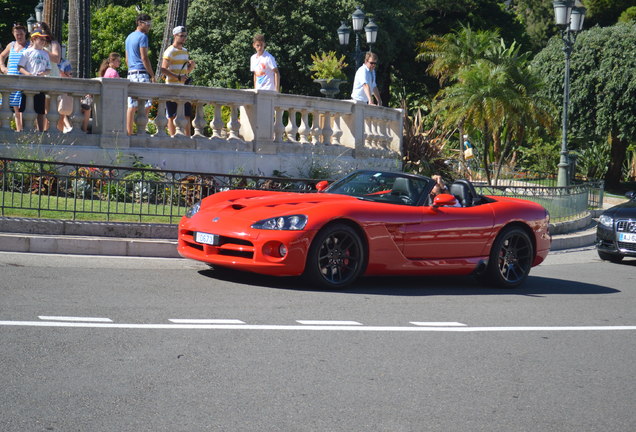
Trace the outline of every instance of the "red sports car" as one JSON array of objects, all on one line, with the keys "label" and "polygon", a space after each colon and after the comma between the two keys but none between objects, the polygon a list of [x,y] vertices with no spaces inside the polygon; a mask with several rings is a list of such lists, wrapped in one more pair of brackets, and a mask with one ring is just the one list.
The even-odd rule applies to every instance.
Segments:
[{"label": "red sports car", "polygon": [[355,172],[330,185],[323,181],[316,185],[318,193],[299,193],[256,190],[230,190],[209,196],[192,207],[179,223],[178,252],[184,257],[202,261],[212,265],[277,276],[304,276],[310,283],[326,288],[343,288],[364,275],[464,275],[471,274],[484,275],[491,283],[504,287],[515,287],[525,280],[531,268],[541,263],[548,254],[551,240],[548,230],[549,214],[541,205],[520,199],[478,195],[469,180],[458,180],[453,183],[448,194],[430,195],[435,182],[426,177],[401,173],[366,170]]}]

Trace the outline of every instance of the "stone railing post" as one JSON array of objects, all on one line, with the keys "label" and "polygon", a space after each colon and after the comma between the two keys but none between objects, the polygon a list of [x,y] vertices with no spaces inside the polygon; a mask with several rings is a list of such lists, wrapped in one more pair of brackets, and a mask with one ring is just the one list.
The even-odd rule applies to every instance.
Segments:
[{"label": "stone railing post", "polygon": [[278,93],[271,91],[267,91],[257,90],[254,95],[254,104],[247,106],[241,106],[241,128],[240,132],[245,142],[253,142],[253,148],[256,153],[268,154],[272,154],[276,153],[276,143],[274,143],[274,117],[276,100]]},{"label": "stone railing post", "polygon": [[101,83],[101,93],[98,102],[95,107],[97,122],[97,131],[100,135],[100,146],[104,148],[128,148],[130,145],[126,130],[126,118],[128,91],[128,87],[129,81],[125,79],[118,79],[98,78]]},{"label": "stone railing post", "polygon": [[351,115],[342,116],[340,124],[342,132],[340,143],[348,147],[354,148],[354,157],[364,155],[365,147],[365,111],[367,107],[367,103],[356,101],[352,101],[352,111]]}]

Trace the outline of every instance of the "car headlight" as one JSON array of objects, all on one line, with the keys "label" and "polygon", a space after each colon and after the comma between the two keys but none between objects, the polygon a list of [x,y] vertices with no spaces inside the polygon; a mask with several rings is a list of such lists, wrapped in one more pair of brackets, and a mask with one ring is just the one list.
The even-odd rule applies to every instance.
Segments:
[{"label": "car headlight", "polygon": [[261,220],[251,225],[252,228],[270,230],[303,230],[307,222],[307,215],[291,215],[289,216],[282,216]]},{"label": "car headlight", "polygon": [[196,203],[188,209],[185,215],[188,218],[190,218],[200,211],[201,202],[198,202]]},{"label": "car headlight", "polygon": [[601,215],[599,219],[599,222],[603,225],[607,227],[612,228],[613,226],[613,218],[609,216],[605,215]]}]

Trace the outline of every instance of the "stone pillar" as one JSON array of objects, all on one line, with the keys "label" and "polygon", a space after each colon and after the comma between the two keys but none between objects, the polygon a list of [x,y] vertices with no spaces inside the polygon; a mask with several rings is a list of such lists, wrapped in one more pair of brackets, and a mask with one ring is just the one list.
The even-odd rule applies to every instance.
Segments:
[{"label": "stone pillar", "polygon": [[275,111],[274,107],[278,93],[271,91],[265,91],[260,90],[255,91],[254,104],[247,106],[241,106],[241,135],[246,142],[252,142],[255,153],[270,154],[276,154],[276,145],[274,142],[274,115]]},{"label": "stone pillar", "polygon": [[101,83],[101,94],[95,106],[95,118],[98,118],[97,125],[98,132],[100,135],[100,146],[104,148],[128,148],[130,145],[126,130],[126,115],[127,109],[128,87],[129,81],[126,79],[120,79],[98,78]]},{"label": "stone pillar", "polygon": [[354,149],[354,158],[364,154],[365,144],[365,109],[368,107],[366,103],[358,101],[352,101],[352,113],[349,115],[342,115],[340,124],[342,131],[342,135],[340,141],[341,144]]}]

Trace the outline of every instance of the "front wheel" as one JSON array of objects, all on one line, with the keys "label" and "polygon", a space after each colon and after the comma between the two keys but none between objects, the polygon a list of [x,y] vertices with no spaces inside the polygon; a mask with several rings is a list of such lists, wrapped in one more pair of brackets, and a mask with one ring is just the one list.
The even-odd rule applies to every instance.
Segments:
[{"label": "front wheel", "polygon": [[304,276],[309,282],[322,288],[333,289],[343,288],[354,282],[363,272],[366,260],[364,245],[358,233],[350,226],[343,224],[335,224],[323,228],[314,239],[309,250]]},{"label": "front wheel", "polygon": [[496,239],[491,250],[487,270],[487,274],[490,281],[496,285],[503,288],[512,288],[516,287],[525,281],[531,268],[534,255],[533,245],[528,235],[523,229],[516,227],[510,227],[503,230]]}]

